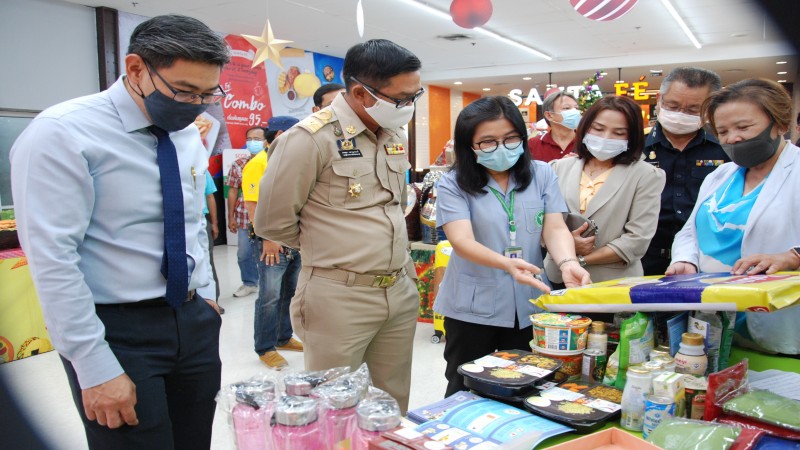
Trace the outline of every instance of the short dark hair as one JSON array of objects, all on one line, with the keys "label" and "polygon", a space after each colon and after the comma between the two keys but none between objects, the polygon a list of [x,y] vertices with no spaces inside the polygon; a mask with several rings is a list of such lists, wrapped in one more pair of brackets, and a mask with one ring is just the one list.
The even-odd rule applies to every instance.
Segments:
[{"label": "short dark hair", "polygon": [[257,126],[255,126],[246,130],[245,136],[246,135],[250,133],[250,131],[257,130],[261,130],[263,133],[266,138],[266,135],[267,131],[265,128]]},{"label": "short dark hair", "polygon": [[170,67],[178,59],[220,66],[227,64],[230,59],[229,49],[225,41],[205,24],[197,19],[180,15],[164,15],[154,17],[138,25],[131,35],[127,54],[138,54],[155,69]]},{"label": "short dark hair", "polygon": [[341,90],[346,88],[342,85],[337,83],[331,83],[323,85],[314,92],[313,97],[314,105],[317,107],[322,107],[323,96],[331,92]]},{"label": "short dark hair", "polygon": [[345,56],[343,68],[343,76],[348,92],[355,83],[351,78],[355,78],[379,90],[389,84],[389,79],[399,74],[418,71],[421,67],[421,62],[413,53],[389,40],[381,39],[373,39],[355,45],[348,50]]},{"label": "short dark hair", "polygon": [[613,163],[627,165],[640,159],[645,141],[643,130],[643,120],[640,106],[627,96],[606,96],[595,102],[584,114],[576,131],[576,152],[579,158],[589,161],[593,156],[582,141],[598,115],[603,111],[608,110],[620,112],[625,115],[628,135],[628,147],[626,151],[614,157]]},{"label": "short dark hair", "polygon": [[456,156],[455,163],[450,170],[456,171],[456,181],[461,190],[473,195],[482,195],[486,193],[483,189],[489,181],[489,175],[485,168],[479,165],[472,146],[476,128],[483,122],[505,118],[511,122],[515,131],[519,133],[522,139],[523,152],[520,158],[510,170],[518,186],[517,191],[524,191],[530,184],[533,178],[531,167],[531,159],[527,144],[527,130],[521,114],[518,108],[511,100],[504,96],[482,97],[467,105],[461,112],[456,121],[454,132],[454,149]]},{"label": "short dark hair", "polygon": [[718,91],[721,87],[721,77],[716,73],[707,69],[694,67],[679,67],[672,70],[663,80],[660,87],[660,95],[664,95],[668,90],[671,83],[676,81],[684,84],[689,88],[694,88],[709,87],[711,92]]},{"label": "short dark hair", "polygon": [[780,129],[788,130],[790,126],[792,102],[791,98],[784,86],[774,81],[765,79],[746,79],[727,86],[724,90],[717,91],[707,98],[702,107],[702,116],[707,118],[716,135],[716,127],[714,116],[716,109],[721,105],[732,102],[746,102],[758,106]]},{"label": "short dark hair", "polygon": [[267,130],[265,134],[265,138],[268,144],[272,143],[276,137],[278,132],[283,131],[281,130]]},{"label": "short dark hair", "polygon": [[559,91],[553,93],[545,98],[543,102],[542,107],[543,117],[548,125],[550,124],[549,120],[544,116],[544,112],[554,112],[554,105],[557,100],[561,98],[567,97],[573,100],[577,103],[577,101],[574,96],[564,91]]}]

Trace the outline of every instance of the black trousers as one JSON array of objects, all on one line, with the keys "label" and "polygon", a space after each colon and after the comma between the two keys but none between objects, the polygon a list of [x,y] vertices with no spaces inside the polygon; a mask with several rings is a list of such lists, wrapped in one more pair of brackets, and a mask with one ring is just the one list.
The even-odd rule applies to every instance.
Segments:
[{"label": "black trousers", "polygon": [[655,254],[656,252],[649,251],[641,259],[644,275],[664,275],[671,262],[669,258]]},{"label": "black trousers", "polygon": [[96,305],[97,315],[105,326],[106,340],[126,373],[135,384],[137,402],[135,409],[139,422],[137,426],[124,426],[112,430],[86,418],[79,384],[71,363],[62,357],[75,403],[83,422],[90,450],[103,449],[189,450],[210,449],[213,420],[216,406],[215,396],[220,388],[221,376],[221,362],[219,356],[219,332],[222,318],[201,297],[195,296],[193,300],[185,303],[177,310],[160,301],[149,301],[145,304]]},{"label": "black trousers", "polygon": [[516,322],[514,328],[507,328],[488,325],[476,324],[445,317],[444,324],[446,336],[444,354],[446,363],[445,375],[448,381],[445,397],[449,396],[461,390],[468,390],[463,383],[463,376],[456,371],[460,365],[484,356],[495,351],[516,349],[521,350],[530,350],[530,342],[533,338],[532,325],[519,330]]}]

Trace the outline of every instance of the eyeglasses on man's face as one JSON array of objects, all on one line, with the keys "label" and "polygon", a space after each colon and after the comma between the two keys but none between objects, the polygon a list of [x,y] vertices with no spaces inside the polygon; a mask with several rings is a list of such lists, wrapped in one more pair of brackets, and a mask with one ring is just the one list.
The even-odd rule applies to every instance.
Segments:
[{"label": "eyeglasses on man's face", "polygon": [[485,153],[491,153],[497,150],[501,145],[508,150],[515,150],[522,144],[523,140],[521,136],[511,136],[501,140],[485,140],[472,144],[474,145],[473,150],[479,150]]},{"label": "eyeglasses on man's face", "polygon": [[413,105],[425,92],[425,88],[421,88],[412,96],[407,98],[401,99],[396,98],[385,94],[379,91],[378,89],[368,85],[360,81],[354,77],[350,77],[351,80],[355,81],[360,84],[369,92],[374,96],[380,95],[380,96],[384,97],[394,103],[396,108],[401,108],[407,106]]},{"label": "eyeglasses on man's face", "polygon": [[219,102],[226,97],[225,91],[218,85],[217,87],[218,91],[212,94],[198,94],[190,92],[178,90],[172,87],[158,72],[149,62],[144,61],[148,69],[148,73],[153,72],[173,94],[173,100],[182,103],[197,103],[198,101],[203,104],[210,104]]}]

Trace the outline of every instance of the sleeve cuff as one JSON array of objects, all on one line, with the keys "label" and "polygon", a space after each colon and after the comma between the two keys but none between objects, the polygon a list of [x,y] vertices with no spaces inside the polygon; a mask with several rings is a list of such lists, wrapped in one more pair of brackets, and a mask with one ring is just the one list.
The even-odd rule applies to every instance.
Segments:
[{"label": "sleeve cuff", "polygon": [[124,372],[116,357],[111,350],[107,342],[103,341],[102,346],[83,358],[74,361],[70,361],[76,373],[81,389],[87,389],[104,383],[123,374]]}]

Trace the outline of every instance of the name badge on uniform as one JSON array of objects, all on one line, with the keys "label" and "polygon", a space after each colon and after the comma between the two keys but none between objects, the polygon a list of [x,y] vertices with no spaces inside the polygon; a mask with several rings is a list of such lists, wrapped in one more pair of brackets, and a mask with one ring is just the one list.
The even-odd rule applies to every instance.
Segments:
[{"label": "name badge on uniform", "polygon": [[340,148],[339,153],[342,158],[348,158],[363,157],[361,151],[355,147],[355,138],[351,138],[347,139],[343,139],[337,140],[337,146]]},{"label": "name badge on uniform", "polygon": [[405,154],[405,150],[403,144],[396,143],[394,144],[386,144],[384,145],[385,149],[387,155],[401,155]]},{"label": "name badge on uniform", "polygon": [[523,255],[523,252],[521,247],[517,246],[510,246],[505,248],[504,252],[504,256],[508,257],[509,258],[517,258],[522,259]]}]

